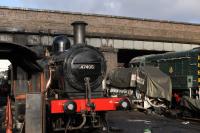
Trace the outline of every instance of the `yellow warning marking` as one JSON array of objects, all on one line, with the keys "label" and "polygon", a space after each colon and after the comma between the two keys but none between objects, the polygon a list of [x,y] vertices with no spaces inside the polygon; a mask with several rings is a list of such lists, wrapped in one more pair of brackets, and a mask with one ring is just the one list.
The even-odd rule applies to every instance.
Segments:
[{"label": "yellow warning marking", "polygon": [[173,67],[171,65],[169,68],[169,73],[172,74],[173,72]]},{"label": "yellow warning marking", "polygon": [[200,60],[200,55],[198,55],[198,60]]},{"label": "yellow warning marking", "polygon": [[200,75],[200,70],[198,70],[198,75]]},{"label": "yellow warning marking", "polygon": [[198,63],[198,67],[200,67],[200,63]]},{"label": "yellow warning marking", "polygon": [[200,82],[200,78],[198,78],[198,82]]}]

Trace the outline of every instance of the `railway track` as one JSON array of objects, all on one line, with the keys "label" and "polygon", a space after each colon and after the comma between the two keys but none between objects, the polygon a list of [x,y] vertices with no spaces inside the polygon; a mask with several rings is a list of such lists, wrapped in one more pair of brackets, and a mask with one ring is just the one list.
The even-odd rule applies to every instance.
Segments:
[{"label": "railway track", "polygon": [[182,120],[187,121],[200,123],[200,119],[198,118],[185,117],[183,117],[179,120]]},{"label": "railway track", "polygon": [[199,117],[197,118],[189,116],[179,116],[178,114],[174,115],[168,115],[170,114],[164,116],[170,118],[175,119],[181,121],[186,121],[191,122],[200,123],[200,118]]}]

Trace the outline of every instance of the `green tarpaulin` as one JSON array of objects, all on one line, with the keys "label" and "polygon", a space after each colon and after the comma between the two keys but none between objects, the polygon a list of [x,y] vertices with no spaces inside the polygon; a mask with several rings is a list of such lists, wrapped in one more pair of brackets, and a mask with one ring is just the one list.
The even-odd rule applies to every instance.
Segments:
[{"label": "green tarpaulin", "polygon": [[146,67],[132,68],[118,68],[114,70],[109,74],[108,78],[110,83],[108,83],[112,86],[119,88],[126,88],[131,87],[139,89],[139,90],[144,92],[147,95],[145,96],[156,98],[161,98],[171,101],[172,93],[172,86],[170,77],[162,72],[158,68],[149,66],[144,66]]}]

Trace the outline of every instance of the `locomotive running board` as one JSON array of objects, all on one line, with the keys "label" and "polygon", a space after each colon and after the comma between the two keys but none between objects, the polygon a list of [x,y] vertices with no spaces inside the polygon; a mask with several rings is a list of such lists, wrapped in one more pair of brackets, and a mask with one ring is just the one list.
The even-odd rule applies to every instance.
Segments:
[{"label": "locomotive running board", "polygon": [[[123,98],[94,98],[96,99],[91,99],[91,102],[95,104],[95,111],[112,111],[117,110],[118,104],[122,99],[123,101]],[[52,100],[50,101],[51,107],[51,113],[53,114],[60,113],[64,113],[64,109],[63,107],[64,103],[68,102],[69,101],[73,101],[71,100]],[[77,107],[76,112],[86,111],[90,111],[90,108],[86,106],[87,102],[86,103],[86,99],[74,99],[76,100],[72,100],[76,103]]]}]

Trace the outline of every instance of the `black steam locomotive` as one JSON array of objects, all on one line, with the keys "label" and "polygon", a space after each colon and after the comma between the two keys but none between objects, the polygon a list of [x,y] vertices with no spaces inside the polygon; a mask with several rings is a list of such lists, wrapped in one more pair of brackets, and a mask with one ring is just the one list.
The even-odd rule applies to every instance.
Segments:
[{"label": "black steam locomotive", "polygon": [[[117,98],[107,97],[104,90],[102,88],[102,83],[106,70],[106,62],[102,53],[97,49],[86,44],[85,39],[85,30],[86,22],[79,21],[72,23],[74,28],[74,44],[70,45],[70,40],[64,36],[58,36],[54,38],[51,55],[47,54],[43,57],[39,59],[35,57],[37,53],[30,52],[29,56],[19,57],[17,61],[10,61],[13,63],[9,70],[11,74],[10,78],[11,84],[11,92],[15,99],[15,126],[18,131],[24,131],[29,133],[42,132],[40,133],[49,132],[64,131],[66,132],[74,130],[102,129],[107,132],[108,128],[106,118],[105,111],[125,110],[130,107],[129,101],[125,98]],[[24,50],[24,45],[22,49]]]},{"label": "black steam locomotive", "polygon": [[[104,97],[104,92],[102,89],[102,81],[104,77],[106,70],[106,62],[101,52],[95,48],[86,44],[85,39],[85,27],[87,24],[83,22],[76,22],[72,24],[74,27],[74,44],[72,47],[69,40],[63,36],[59,36],[54,39],[53,45],[53,49],[54,53],[47,61],[49,63],[48,66],[47,71],[50,71],[50,76],[48,84],[46,88],[48,92],[49,104],[50,114],[48,117],[51,121],[52,126],[51,127],[55,130],[72,130],[86,128],[102,128],[106,129],[105,111],[117,110],[117,108],[128,109],[129,102],[124,99],[120,98],[108,98]],[[61,124],[56,124],[61,121],[64,122]],[[65,114],[65,117],[62,115]]]}]

